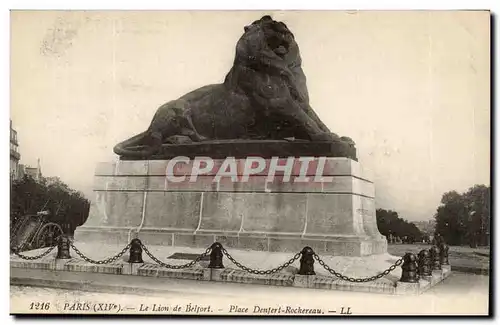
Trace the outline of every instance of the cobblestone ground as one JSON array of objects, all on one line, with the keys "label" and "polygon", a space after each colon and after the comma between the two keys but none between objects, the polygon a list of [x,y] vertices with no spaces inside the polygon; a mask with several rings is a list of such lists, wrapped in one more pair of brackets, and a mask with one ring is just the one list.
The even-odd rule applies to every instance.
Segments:
[{"label": "cobblestone ground", "polygon": [[[303,314],[305,309],[317,309],[324,315],[339,315],[344,307],[343,312],[351,311],[353,315],[360,314],[409,314],[416,315],[443,314],[454,315],[487,314],[489,295],[489,276],[455,273],[440,284],[420,296],[395,296],[354,292],[333,291],[234,284],[222,284],[213,286],[212,292],[196,293],[191,287],[184,292],[175,292],[158,296],[130,295],[86,292],[32,287],[10,286],[11,313],[22,312],[30,312],[31,303],[50,302],[49,312],[56,313],[88,312],[113,313],[196,314],[273,315],[272,308],[280,308],[290,311],[286,314]],[[119,306],[119,310],[103,311],[98,309],[114,305]],[[77,310],[79,306],[84,309],[87,303],[91,311]],[[173,311],[177,305],[181,310]],[[197,286],[195,282],[191,286]]]}]

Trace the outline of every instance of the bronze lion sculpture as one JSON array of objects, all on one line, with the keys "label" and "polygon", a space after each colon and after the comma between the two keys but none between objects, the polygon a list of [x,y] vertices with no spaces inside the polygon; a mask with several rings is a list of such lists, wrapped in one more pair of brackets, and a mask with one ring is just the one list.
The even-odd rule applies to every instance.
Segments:
[{"label": "bronze lion sculpture", "polygon": [[116,145],[113,151],[119,155],[126,155],[130,157],[147,157],[156,153],[163,144],[177,144],[192,143],[216,140],[246,139],[253,140],[280,140],[293,138],[314,141],[332,141],[339,140],[338,136],[330,131],[318,117],[309,105],[309,97],[306,85],[306,78],[301,67],[301,57],[294,36],[284,23],[275,21],[269,16],[265,16],[244,28],[244,33],[237,42],[234,63],[223,83],[204,86],[159,107],[148,129],[137,135]]}]

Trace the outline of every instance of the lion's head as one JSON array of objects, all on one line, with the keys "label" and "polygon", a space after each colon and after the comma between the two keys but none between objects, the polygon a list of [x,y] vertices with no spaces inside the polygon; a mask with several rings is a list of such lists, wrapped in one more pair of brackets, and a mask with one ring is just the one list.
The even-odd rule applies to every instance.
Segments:
[{"label": "lion's head", "polygon": [[284,23],[273,20],[270,16],[265,16],[260,19],[255,21],[251,24],[244,27],[244,33],[238,42],[236,52],[237,59],[242,59],[248,62],[258,59],[260,54],[264,54],[269,58],[274,55],[276,60],[283,60],[288,67],[300,66],[301,62],[298,46],[296,42],[293,34]]}]

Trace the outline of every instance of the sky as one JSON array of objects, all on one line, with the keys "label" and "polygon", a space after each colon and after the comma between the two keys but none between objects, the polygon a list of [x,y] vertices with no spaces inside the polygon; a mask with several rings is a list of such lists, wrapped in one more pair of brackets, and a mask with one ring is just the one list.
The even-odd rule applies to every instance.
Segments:
[{"label": "sky", "polygon": [[44,176],[58,176],[69,185],[91,197],[94,169],[97,162],[117,160],[112,148],[115,144],[146,129],[159,106],[201,86],[222,82],[233,62],[235,45],[245,26],[265,14],[285,22],[294,34],[300,49],[312,107],[328,127],[337,134],[351,137],[356,143],[359,161],[370,173],[376,185],[376,207],[398,211],[399,215],[411,221],[428,220],[432,218],[444,192],[452,190],[463,192],[475,184],[490,184],[490,18],[488,12],[446,11],[355,11],[295,11],[173,12],[51,11],[29,12],[13,11],[11,15],[11,118],[20,143],[21,163],[35,165],[39,157]]}]

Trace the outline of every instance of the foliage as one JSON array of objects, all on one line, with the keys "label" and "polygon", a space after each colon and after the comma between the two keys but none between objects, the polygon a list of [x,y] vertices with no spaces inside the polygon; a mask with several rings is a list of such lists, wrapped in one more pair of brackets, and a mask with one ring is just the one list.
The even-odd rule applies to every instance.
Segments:
[{"label": "foliage", "polygon": [[406,242],[421,242],[423,239],[423,235],[420,230],[416,227],[414,223],[409,222],[399,217],[397,212],[391,210],[377,209],[376,212],[377,225],[379,230],[382,235],[387,236],[391,235],[397,237],[406,238]]},{"label": "foliage", "polygon": [[475,185],[466,192],[461,194],[455,191],[447,192],[443,194],[440,205],[435,216],[436,224],[436,233],[440,234],[449,245],[461,245],[468,244],[472,247],[479,245],[489,245],[490,207],[491,190],[489,186],[481,185]]},{"label": "foliage", "polygon": [[76,227],[81,225],[87,220],[90,204],[81,192],[71,189],[57,177],[42,178],[39,182],[27,175],[19,180],[13,180],[11,184],[11,195],[10,199],[11,209],[11,225],[14,225],[23,215],[33,215],[40,211],[50,211],[47,220],[61,225],[68,224],[70,233],[73,233]]}]

